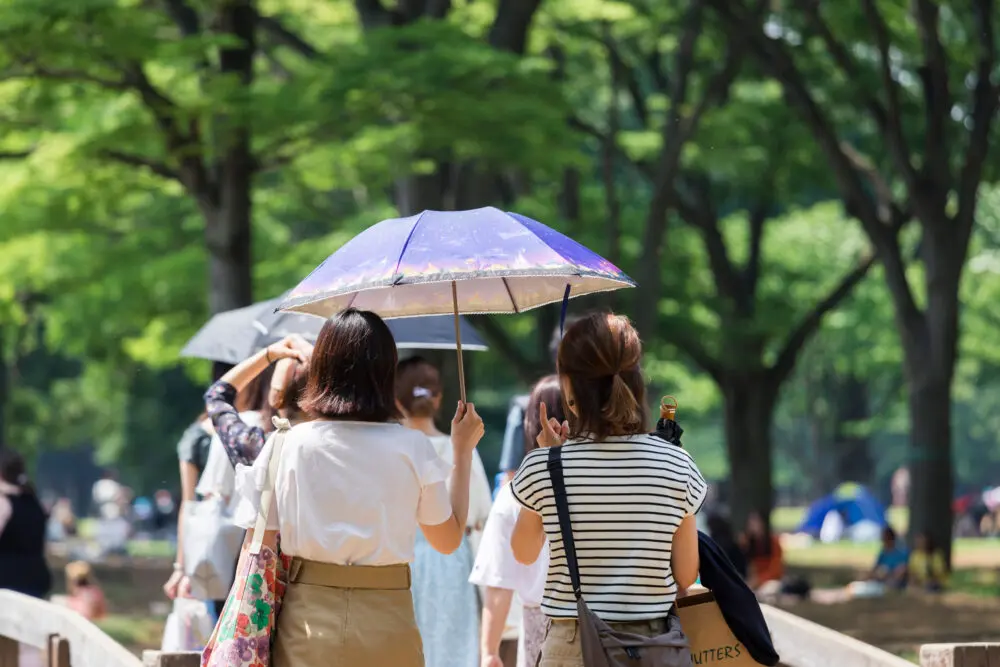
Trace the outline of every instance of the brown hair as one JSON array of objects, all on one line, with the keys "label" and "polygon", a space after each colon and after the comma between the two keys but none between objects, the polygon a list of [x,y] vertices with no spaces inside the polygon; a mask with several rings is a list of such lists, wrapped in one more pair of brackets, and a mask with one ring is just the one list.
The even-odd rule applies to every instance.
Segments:
[{"label": "brown hair", "polygon": [[254,378],[238,393],[234,407],[238,412],[253,411],[259,411],[268,405],[268,398],[272,376],[276,365],[272,363]]},{"label": "brown hair", "polygon": [[435,399],[441,396],[443,390],[439,370],[423,357],[415,356],[400,362],[397,366],[395,388],[395,398],[408,416],[419,418],[435,417],[439,406]]},{"label": "brown hair", "polygon": [[311,358],[305,390],[298,406],[312,418],[384,422],[393,419],[397,414],[394,399],[394,391],[397,350],[393,336],[384,321],[375,313],[353,309],[348,309],[333,316],[325,323],[318,336]]},{"label": "brown hair", "polygon": [[308,379],[308,365],[296,361],[292,366],[291,374],[282,390],[276,394],[273,406],[269,401],[260,410],[263,424],[267,426],[264,431],[273,430],[272,418],[279,415],[279,411],[285,410],[288,417],[294,421],[298,420],[301,412],[299,402],[304,394]]},{"label": "brown hair", "polygon": [[647,413],[645,386],[640,367],[642,351],[639,335],[627,317],[610,313],[595,313],[581,319],[568,328],[559,348],[557,360],[558,374],[569,383],[576,412],[568,410],[571,436],[576,437],[586,434],[599,441],[613,435],[626,435],[646,431]]},{"label": "brown hair", "polygon": [[541,431],[539,404],[545,403],[548,416],[555,419],[561,423],[566,419],[561,388],[558,375],[553,374],[542,378],[536,383],[531,392],[525,412],[524,422],[525,454],[538,448],[537,438]]}]

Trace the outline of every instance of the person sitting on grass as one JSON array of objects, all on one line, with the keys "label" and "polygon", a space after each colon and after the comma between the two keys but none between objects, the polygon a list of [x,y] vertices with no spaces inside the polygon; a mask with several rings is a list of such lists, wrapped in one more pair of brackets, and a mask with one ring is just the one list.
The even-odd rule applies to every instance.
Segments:
[{"label": "person sitting on grass", "polygon": [[882,546],[873,569],[869,576],[869,580],[884,583],[887,587],[899,590],[905,588],[907,581],[909,554],[906,548],[899,541],[895,532],[890,526],[885,526],[882,532]]},{"label": "person sitting on grass", "polygon": [[65,569],[68,595],[66,602],[67,606],[80,614],[88,620],[93,621],[103,618],[107,614],[105,596],[95,580],[91,567],[88,563],[81,561],[76,561],[68,564]]},{"label": "person sitting on grass", "polygon": [[913,550],[909,560],[908,575],[911,583],[918,587],[930,592],[941,592],[947,584],[948,570],[943,552],[936,545],[929,535],[921,533],[916,535],[913,544]]}]

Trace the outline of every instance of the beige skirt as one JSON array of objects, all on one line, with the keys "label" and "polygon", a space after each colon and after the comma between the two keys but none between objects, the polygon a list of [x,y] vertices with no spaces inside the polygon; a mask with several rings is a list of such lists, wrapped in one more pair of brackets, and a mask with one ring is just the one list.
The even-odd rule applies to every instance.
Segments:
[{"label": "beige skirt", "polygon": [[278,618],[272,657],[272,667],[424,667],[421,639],[414,617],[409,566],[404,564],[380,567],[335,565],[294,558],[289,573],[289,582]]},{"label": "beige skirt", "polygon": [[[579,633],[579,625],[576,619],[553,619],[549,622],[541,650],[538,667],[585,667]],[[621,631],[652,637],[665,633],[668,628],[668,622],[666,618],[647,621],[608,623],[614,628]]]}]

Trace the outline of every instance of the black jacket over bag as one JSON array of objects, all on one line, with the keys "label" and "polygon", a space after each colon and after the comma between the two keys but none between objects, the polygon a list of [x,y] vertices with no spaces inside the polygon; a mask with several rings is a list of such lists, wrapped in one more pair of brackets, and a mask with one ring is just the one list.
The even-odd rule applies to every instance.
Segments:
[{"label": "black jacket over bag", "polygon": [[[702,585],[711,591],[726,622],[736,639],[744,645],[752,658],[757,662],[768,667],[778,665],[780,658],[774,648],[769,630],[757,599],[722,548],[708,535],[699,530],[699,572]],[[660,419],[657,424],[656,435],[673,444],[680,446],[680,440],[683,430],[674,420]]]}]

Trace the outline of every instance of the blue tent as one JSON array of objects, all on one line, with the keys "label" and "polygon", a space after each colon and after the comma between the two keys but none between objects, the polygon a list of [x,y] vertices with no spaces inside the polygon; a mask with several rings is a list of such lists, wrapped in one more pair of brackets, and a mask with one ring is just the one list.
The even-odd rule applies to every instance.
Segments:
[{"label": "blue tent", "polygon": [[842,484],[831,494],[814,502],[809,508],[798,531],[815,536],[819,535],[824,519],[830,511],[838,511],[844,520],[845,527],[850,527],[862,521],[871,521],[880,526],[887,525],[885,508],[865,487],[855,484]]}]

